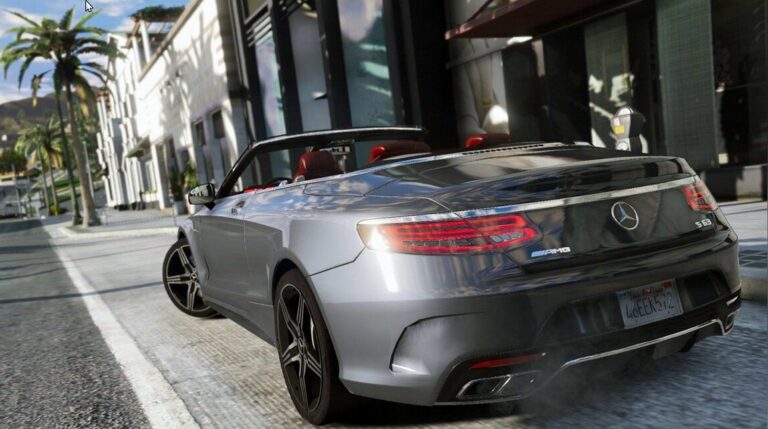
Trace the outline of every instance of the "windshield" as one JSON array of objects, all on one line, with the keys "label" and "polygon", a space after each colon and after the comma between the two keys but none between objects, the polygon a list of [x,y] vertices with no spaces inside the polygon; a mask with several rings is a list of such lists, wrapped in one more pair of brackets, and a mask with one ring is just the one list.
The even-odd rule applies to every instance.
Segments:
[{"label": "windshield", "polygon": [[255,148],[236,180],[229,195],[245,192],[254,192],[290,183],[294,183],[353,172],[387,163],[431,154],[431,147],[419,139],[342,139],[328,141],[307,140],[304,144],[269,144]]}]

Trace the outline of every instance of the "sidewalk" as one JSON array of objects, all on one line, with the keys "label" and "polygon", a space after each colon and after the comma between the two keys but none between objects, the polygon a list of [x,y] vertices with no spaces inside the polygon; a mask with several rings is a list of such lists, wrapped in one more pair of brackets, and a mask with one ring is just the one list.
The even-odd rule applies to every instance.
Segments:
[{"label": "sidewalk", "polygon": [[189,215],[174,216],[155,209],[150,209],[138,211],[119,211],[109,208],[98,210],[99,218],[102,223],[100,226],[88,228],[75,227],[71,226],[71,213],[57,218],[50,218],[43,221],[47,225],[54,223],[60,223],[60,232],[71,239],[94,238],[108,238],[135,237],[160,234],[175,235],[179,226]]},{"label": "sidewalk", "polygon": [[744,203],[739,201],[719,204],[739,238],[740,248],[739,252],[740,262],[740,272],[742,279],[742,298],[766,302],[768,295],[768,205],[765,201]]}]

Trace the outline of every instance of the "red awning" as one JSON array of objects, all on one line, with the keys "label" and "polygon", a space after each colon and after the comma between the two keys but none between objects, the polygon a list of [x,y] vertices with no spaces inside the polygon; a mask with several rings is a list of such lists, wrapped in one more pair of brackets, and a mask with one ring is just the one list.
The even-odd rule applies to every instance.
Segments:
[{"label": "red awning", "polygon": [[510,0],[508,4],[497,7],[465,23],[446,32],[445,36],[446,40],[457,38],[481,38],[527,36],[535,36],[563,25],[592,17],[640,0]]}]

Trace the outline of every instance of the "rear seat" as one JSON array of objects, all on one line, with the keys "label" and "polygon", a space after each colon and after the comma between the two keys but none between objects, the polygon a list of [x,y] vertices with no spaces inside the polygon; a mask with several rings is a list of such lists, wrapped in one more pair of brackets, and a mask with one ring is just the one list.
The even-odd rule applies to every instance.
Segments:
[{"label": "rear seat", "polygon": [[432,150],[426,143],[418,141],[394,141],[375,145],[371,150],[369,156],[369,164],[393,157],[412,154],[428,153]]},{"label": "rear seat", "polygon": [[332,154],[326,151],[312,151],[300,156],[298,168],[292,179],[293,183],[305,180],[310,180],[343,173]]}]

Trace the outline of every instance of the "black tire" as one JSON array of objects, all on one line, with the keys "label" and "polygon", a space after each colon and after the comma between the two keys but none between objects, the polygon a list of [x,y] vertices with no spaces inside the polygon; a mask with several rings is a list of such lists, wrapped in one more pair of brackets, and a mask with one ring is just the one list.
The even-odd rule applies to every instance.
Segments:
[{"label": "black tire", "polygon": [[165,289],[172,303],[181,311],[191,316],[201,318],[207,318],[217,315],[217,312],[204,303],[200,290],[200,286],[192,253],[188,242],[184,237],[173,244],[166,254],[163,264],[163,281]]},{"label": "black tire", "polygon": [[[328,331],[316,300],[307,282],[299,270],[294,269],[287,272],[279,279],[274,298],[277,349],[284,380],[292,401],[302,417],[312,424],[321,425],[330,421],[339,415],[341,411],[351,406],[353,397],[341,383],[338,377],[338,363]],[[302,389],[300,374],[304,370],[304,386]],[[303,309],[304,316],[300,316],[299,309]]]}]

